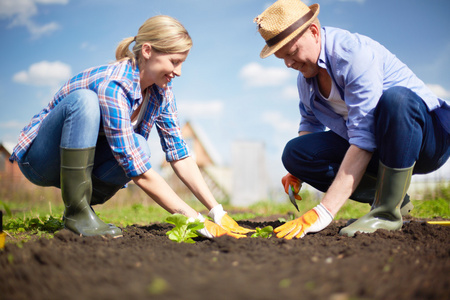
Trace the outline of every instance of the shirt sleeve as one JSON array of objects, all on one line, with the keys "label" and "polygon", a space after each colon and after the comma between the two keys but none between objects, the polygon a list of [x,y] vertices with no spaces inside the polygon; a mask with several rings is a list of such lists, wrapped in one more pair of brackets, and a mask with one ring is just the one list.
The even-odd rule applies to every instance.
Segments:
[{"label": "shirt sleeve", "polygon": [[326,127],[318,120],[309,105],[311,95],[310,91],[311,91],[310,83],[307,82],[300,72],[299,72],[297,84],[298,86],[300,100],[299,107],[301,117],[300,124],[298,132],[304,131],[311,132],[319,132],[324,131]]},{"label": "shirt sleeve", "polygon": [[165,92],[166,105],[162,109],[161,113],[156,120],[156,124],[162,148],[165,153],[166,159],[169,162],[179,160],[190,156],[189,150],[183,138],[182,139],[181,129],[179,125],[178,114],[175,100],[170,86]]},{"label": "shirt sleeve", "polygon": [[355,40],[354,42],[347,44],[347,48],[343,51],[341,56],[335,61],[336,65],[334,68],[338,73],[337,77],[339,81],[343,82],[344,88],[344,99],[348,109],[347,131],[348,130],[349,143],[357,146],[362,149],[373,152],[376,148],[374,129],[374,111],[381,96],[383,91],[383,61],[379,50],[372,46],[367,46],[361,41]]},{"label": "shirt sleeve", "polygon": [[98,93],[104,131],[114,156],[124,170],[128,177],[134,177],[142,174],[151,168],[150,157],[145,153],[140,145],[132,126],[130,118],[130,105],[127,96],[130,89],[126,83],[112,80],[114,81],[106,81],[99,86]]}]

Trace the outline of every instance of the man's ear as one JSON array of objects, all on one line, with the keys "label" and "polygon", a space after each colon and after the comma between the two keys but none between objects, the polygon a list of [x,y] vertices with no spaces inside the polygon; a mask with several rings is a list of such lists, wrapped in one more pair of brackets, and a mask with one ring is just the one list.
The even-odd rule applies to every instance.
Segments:
[{"label": "man's ear", "polygon": [[317,39],[315,40],[319,40],[320,36],[320,30],[318,26],[314,23],[312,23],[311,25],[310,23],[310,27],[309,30],[310,28],[312,35]]},{"label": "man's ear", "polygon": [[141,53],[143,58],[145,59],[149,59],[151,56],[152,52],[152,48],[150,44],[148,43],[144,43],[141,48]]}]

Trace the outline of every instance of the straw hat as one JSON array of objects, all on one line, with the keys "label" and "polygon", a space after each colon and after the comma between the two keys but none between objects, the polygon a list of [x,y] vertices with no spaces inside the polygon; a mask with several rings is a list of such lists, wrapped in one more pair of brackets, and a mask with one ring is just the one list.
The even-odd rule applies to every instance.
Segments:
[{"label": "straw hat", "polygon": [[308,28],[310,24],[314,21],[318,15],[320,9],[319,4],[314,4],[309,7],[299,0],[279,0],[266,9],[263,13],[254,19],[254,22],[257,23],[259,32],[266,42],[266,45],[260,53],[261,58],[265,58],[274,53],[285,45],[298,35]]}]

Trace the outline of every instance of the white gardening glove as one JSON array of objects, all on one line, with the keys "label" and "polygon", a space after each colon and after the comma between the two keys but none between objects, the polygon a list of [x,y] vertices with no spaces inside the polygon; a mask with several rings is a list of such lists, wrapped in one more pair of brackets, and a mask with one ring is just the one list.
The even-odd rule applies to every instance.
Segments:
[{"label": "white gardening glove", "polygon": [[239,234],[245,234],[251,232],[255,232],[255,230],[252,230],[239,226],[236,221],[235,221],[228,215],[226,211],[224,211],[223,206],[220,203],[209,211],[208,216],[212,218],[214,222],[226,230],[226,231]]},{"label": "white gardening glove", "polygon": [[314,208],[310,210],[297,219],[288,222],[276,228],[274,231],[276,233],[278,238],[292,239],[293,237],[300,238],[304,237],[307,233],[312,232],[317,232],[322,230],[330,224],[333,219],[333,216],[321,203]]}]

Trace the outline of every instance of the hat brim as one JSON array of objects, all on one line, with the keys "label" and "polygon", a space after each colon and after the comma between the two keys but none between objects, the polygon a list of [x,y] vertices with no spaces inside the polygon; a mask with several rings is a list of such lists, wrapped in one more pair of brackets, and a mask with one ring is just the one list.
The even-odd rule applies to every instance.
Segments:
[{"label": "hat brim", "polygon": [[309,7],[314,14],[313,17],[306,22],[292,33],[278,43],[270,47],[266,45],[265,45],[260,54],[261,59],[262,58],[266,58],[274,53],[280,49],[288,43],[303,31],[307,29],[312,22],[316,19],[319,13],[320,9],[320,8],[319,4],[314,4],[310,6]]}]

